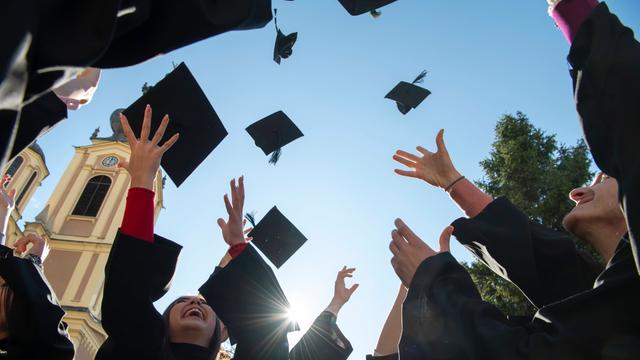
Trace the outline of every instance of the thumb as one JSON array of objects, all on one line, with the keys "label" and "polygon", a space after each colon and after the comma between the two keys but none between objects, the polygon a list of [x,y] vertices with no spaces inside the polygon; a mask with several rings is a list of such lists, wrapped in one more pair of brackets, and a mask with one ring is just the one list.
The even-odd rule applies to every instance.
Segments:
[{"label": "thumb", "polygon": [[349,288],[347,290],[350,297],[358,288],[359,286],[359,284],[354,284]]},{"label": "thumb", "polygon": [[118,162],[117,167],[120,168],[124,169],[128,171],[129,169],[129,162],[123,160]]},{"label": "thumb", "polygon": [[217,219],[217,223],[220,227],[220,228],[224,230],[225,226],[226,228],[226,223],[222,218],[218,218],[220,219]]},{"label": "thumb", "polygon": [[440,252],[449,252],[450,250],[450,238],[453,233],[455,227],[451,226],[447,226],[443,231],[440,236],[439,243],[440,248]]},{"label": "thumb", "polygon": [[440,129],[436,137],[437,152],[447,152],[443,137],[444,135],[444,129]]}]

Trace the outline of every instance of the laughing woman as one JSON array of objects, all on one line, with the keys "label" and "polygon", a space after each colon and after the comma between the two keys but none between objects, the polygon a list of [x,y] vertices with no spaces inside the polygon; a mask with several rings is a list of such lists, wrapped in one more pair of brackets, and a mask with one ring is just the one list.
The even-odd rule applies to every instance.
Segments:
[{"label": "laughing woman", "polygon": [[223,235],[230,248],[220,264],[201,288],[199,296],[183,296],[174,301],[161,316],[152,304],[164,295],[173,276],[181,246],[153,233],[153,182],[163,154],[179,139],[177,134],[159,146],[169,120],[166,115],[153,138],[149,141],[151,109],[147,106],[140,136],[136,139],[125,117],[121,115],[121,122],[131,148],[130,160],[119,165],[127,170],[132,178],[121,228],[113,244],[105,270],[105,283],[102,307],[102,324],[109,337],[95,356],[97,360],[126,358],[164,360],[216,360],[222,342],[227,339],[227,332],[236,346],[234,359],[271,360],[346,359],[352,350],[350,344],[337,327],[335,321],[338,310],[346,303],[355,288],[347,289],[344,285],[344,279],[350,272],[345,273],[341,283],[337,281],[333,305],[320,315],[312,327],[289,355],[287,333],[297,328],[284,314],[289,304],[272,271],[252,246],[247,244],[243,228],[244,186],[242,176],[237,187],[234,179],[231,185],[231,200],[225,195],[225,203],[229,216],[227,221],[219,220]]}]

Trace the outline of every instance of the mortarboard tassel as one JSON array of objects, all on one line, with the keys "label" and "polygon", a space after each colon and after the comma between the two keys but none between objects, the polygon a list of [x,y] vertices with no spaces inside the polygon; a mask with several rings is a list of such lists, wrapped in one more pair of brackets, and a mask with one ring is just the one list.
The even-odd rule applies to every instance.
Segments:
[{"label": "mortarboard tassel", "polygon": [[250,212],[245,214],[245,218],[251,225],[251,226],[255,228],[256,224],[255,217],[255,212]]},{"label": "mortarboard tassel", "polygon": [[277,149],[273,151],[269,160],[269,163],[275,165],[279,160],[282,152],[282,148],[277,148]]},{"label": "mortarboard tassel", "polygon": [[422,83],[424,79],[424,78],[427,74],[428,73],[427,70],[423,70],[413,81],[412,84]]},{"label": "mortarboard tassel", "polygon": [[370,11],[370,15],[375,19],[379,18],[380,17],[382,13],[381,11],[377,9],[374,9]]}]

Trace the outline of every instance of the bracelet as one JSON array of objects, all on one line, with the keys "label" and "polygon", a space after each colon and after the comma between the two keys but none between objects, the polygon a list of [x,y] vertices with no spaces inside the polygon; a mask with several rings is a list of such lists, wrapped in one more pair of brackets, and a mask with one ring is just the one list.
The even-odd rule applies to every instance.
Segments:
[{"label": "bracelet", "polygon": [[448,185],[444,190],[445,192],[449,192],[449,191],[455,184],[464,179],[465,179],[465,176],[461,176],[455,180]]}]

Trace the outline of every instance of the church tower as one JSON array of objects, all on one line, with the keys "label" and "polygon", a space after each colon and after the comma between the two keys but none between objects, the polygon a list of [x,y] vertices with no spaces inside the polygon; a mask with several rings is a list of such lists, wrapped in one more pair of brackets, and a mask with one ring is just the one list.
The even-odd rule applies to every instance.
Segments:
[{"label": "church tower", "polygon": [[[44,264],[45,274],[67,314],[65,320],[69,325],[69,331],[76,348],[76,360],[92,360],[106,336],[101,326],[101,305],[105,266],[114,238],[122,220],[130,179],[126,170],[117,167],[118,161],[129,159],[130,149],[121,127],[118,115],[123,109],[117,109],[111,116],[110,122],[113,133],[110,137],[98,137],[99,128],[90,136],[91,144],[75,147],[75,154],[43,209],[34,221],[25,223],[24,233],[36,233],[47,239],[51,250]],[[159,170],[154,184],[156,221],[163,206],[163,178]]]}]

